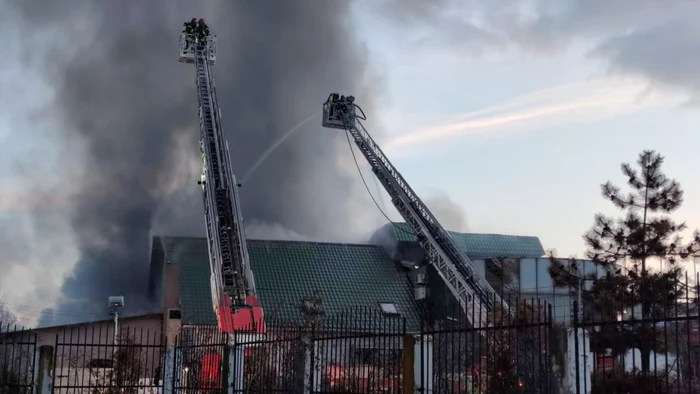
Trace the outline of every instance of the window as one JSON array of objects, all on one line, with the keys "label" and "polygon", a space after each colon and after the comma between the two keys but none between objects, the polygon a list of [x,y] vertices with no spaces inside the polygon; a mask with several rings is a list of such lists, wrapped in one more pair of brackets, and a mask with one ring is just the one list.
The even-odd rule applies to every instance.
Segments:
[{"label": "window", "polygon": [[553,315],[553,319],[555,323],[571,324],[572,314],[572,304],[573,300],[571,296],[565,295],[551,294],[551,290],[549,294],[533,294],[529,297],[532,297],[535,305],[540,305],[546,312],[548,307],[551,306]]},{"label": "window", "polygon": [[485,279],[497,293],[502,295],[503,289],[503,274],[502,265],[501,261],[494,261],[494,259],[487,259],[485,268]]},{"label": "window", "polygon": [[485,260],[472,260],[474,267],[474,268],[480,275],[480,277],[484,278],[486,274],[485,271]]},{"label": "window", "polygon": [[504,290],[511,292],[518,292],[520,287],[520,263],[519,259],[502,259],[502,270],[504,278]]},{"label": "window", "polygon": [[381,303],[379,304],[381,309],[384,314],[394,315],[398,314],[398,311],[394,303]]},{"label": "window", "polygon": [[554,292],[554,288],[552,279],[548,271],[550,264],[550,260],[546,258],[537,259],[537,289],[538,293],[550,294]]},{"label": "window", "polygon": [[519,268],[520,272],[520,287],[521,291],[526,292],[534,292],[537,290],[536,259],[521,259]]},{"label": "window", "polygon": [[516,292],[517,294],[519,287],[519,278],[520,274],[519,269],[519,259],[497,258],[493,259],[485,259],[485,280],[503,297],[505,293]]}]

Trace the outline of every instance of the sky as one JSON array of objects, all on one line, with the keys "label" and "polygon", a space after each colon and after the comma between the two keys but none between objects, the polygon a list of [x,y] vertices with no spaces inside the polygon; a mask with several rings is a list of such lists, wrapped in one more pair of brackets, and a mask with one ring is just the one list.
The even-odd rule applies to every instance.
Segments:
[{"label": "sky", "polygon": [[[464,210],[468,231],[538,236],[546,249],[555,248],[559,255],[583,257],[586,248],[581,236],[592,226],[594,213],[616,214],[616,210],[600,196],[600,185],[608,180],[624,186],[625,180],[618,168],[622,162],[635,162],[638,154],[644,149],[654,149],[666,156],[665,172],[679,181],[685,190],[685,205],[673,216],[694,228],[700,227],[700,189],[695,175],[700,159],[694,151],[700,141],[700,113],[695,101],[700,90],[700,78],[693,69],[700,63],[698,29],[687,16],[700,9],[689,2],[634,1],[639,10],[630,10],[632,2],[616,1],[515,2],[502,0],[486,10],[469,2],[443,2],[427,11],[418,4],[411,18],[392,13],[403,25],[382,23],[386,14],[369,12],[373,5],[369,0],[361,11],[364,28],[360,29],[374,61],[382,68],[387,88],[387,106],[381,106],[381,113],[367,115],[376,118],[385,132],[381,145],[418,194],[445,193]],[[550,15],[517,28],[498,24],[498,6],[518,3]],[[504,42],[490,45],[489,40],[453,35],[459,30],[477,37],[486,31]],[[555,23],[576,15],[578,27]],[[560,36],[556,42],[543,30]]]},{"label": "sky", "polygon": [[[700,7],[690,0],[550,0],[500,0],[486,3],[469,0],[355,0],[347,10],[347,29],[360,48],[353,56],[362,56],[362,81],[352,93],[368,115],[366,125],[390,159],[447,228],[460,231],[538,236],[546,249],[556,249],[559,256],[583,256],[586,250],[581,236],[592,226],[594,213],[616,214],[614,207],[600,197],[600,184],[609,181],[625,184],[619,169],[621,162],[634,162],[641,150],[654,149],[666,156],[665,172],[685,189],[685,205],[673,216],[693,229],[700,227],[700,188],[694,171],[700,167],[700,157],[695,153],[700,137],[696,130],[700,122],[700,28],[693,19]],[[7,104],[0,108],[0,228],[0,246],[12,245],[12,253],[0,254],[7,261],[0,282],[0,295],[32,324],[40,311],[59,297],[62,283],[80,257],[75,234],[63,216],[74,198],[73,191],[56,185],[78,183],[90,169],[86,160],[65,160],[66,155],[82,157],[89,146],[79,139],[56,139],[46,104],[61,99],[42,75],[9,62],[11,72],[0,73],[0,98]],[[386,220],[366,193],[350,193],[345,208],[358,212],[352,242],[362,238]],[[342,134],[324,137],[340,149],[336,159],[356,191],[362,184]],[[391,219],[401,220],[363,162],[359,164],[381,208]],[[299,143],[312,135],[300,129],[269,156],[286,157],[285,145]],[[265,225],[256,232],[289,236],[289,229]],[[299,234],[303,229],[295,229],[293,238],[329,240],[315,234]],[[22,40],[8,39],[8,53],[14,53]],[[324,133],[334,133],[314,125],[303,128]],[[52,233],[52,242],[41,242],[47,232]],[[306,119],[311,113],[300,113],[294,119]],[[353,59],[344,59],[346,67],[354,67]],[[46,300],[46,305],[35,305],[34,299]],[[284,128],[292,129],[297,122],[291,121]],[[324,166],[312,172],[318,177]]]}]

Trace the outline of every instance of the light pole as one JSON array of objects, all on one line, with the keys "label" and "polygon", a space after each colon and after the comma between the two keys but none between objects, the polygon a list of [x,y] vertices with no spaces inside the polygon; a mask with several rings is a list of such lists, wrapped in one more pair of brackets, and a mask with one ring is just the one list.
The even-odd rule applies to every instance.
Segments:
[{"label": "light pole", "polygon": [[119,311],[124,305],[124,296],[110,296],[108,299],[108,305],[110,309],[110,314],[114,316],[114,337],[113,341],[114,349],[114,353],[116,354],[118,342],[119,329],[118,322],[119,315]]}]

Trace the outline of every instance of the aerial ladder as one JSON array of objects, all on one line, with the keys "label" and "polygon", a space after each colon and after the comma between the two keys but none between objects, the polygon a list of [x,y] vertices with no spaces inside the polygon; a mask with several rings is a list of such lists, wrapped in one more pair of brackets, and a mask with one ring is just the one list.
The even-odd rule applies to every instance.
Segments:
[{"label": "aerial ladder", "polygon": [[253,274],[250,267],[238,189],[239,185],[233,173],[228,144],[225,140],[211,66],[216,63],[217,36],[210,35],[205,39],[183,32],[180,38],[180,51],[179,62],[195,64],[197,93],[199,107],[200,143],[202,170],[200,182],[204,205],[209,258],[211,273],[211,286],[213,306],[221,329],[226,332],[243,331],[252,331],[260,333],[265,331],[262,310],[256,296]]},{"label": "aerial ladder", "polygon": [[[360,107],[356,104],[353,96],[341,96],[337,93],[332,93],[323,105],[322,117],[322,127],[345,130],[349,134],[370,165],[373,172],[388,193],[395,207],[415,234],[428,262],[432,264],[460,305],[462,310],[473,327],[479,329],[479,334],[494,343],[499,343],[498,348],[503,348],[511,339],[496,335],[487,336],[485,328],[494,326],[497,322],[489,321],[489,317],[496,317],[492,312],[497,306],[502,312],[501,316],[508,315],[512,316],[513,312],[486,280],[477,273],[471,260],[455,243],[451,236],[440,224],[435,217],[389,160],[362,124],[360,120],[366,120],[366,116]],[[525,342],[517,346],[526,353],[519,357],[513,355],[519,368],[524,371],[527,363],[534,359],[526,355],[535,355],[540,350],[535,348],[535,344]],[[534,393],[540,393],[536,377],[521,376],[516,384],[521,388],[526,385],[532,388]]]},{"label": "aerial ladder", "polygon": [[347,97],[332,93],[323,105],[322,126],[327,128],[340,129],[347,131],[370,165],[373,172],[388,193],[395,207],[415,234],[428,262],[432,264],[460,305],[471,325],[476,328],[487,327],[489,312],[497,305],[507,311],[508,307],[490,285],[475,271],[473,263],[465,253],[457,246],[452,238],[392,164],[362,124],[360,120],[366,120],[366,116],[360,107],[355,104],[353,95]]}]

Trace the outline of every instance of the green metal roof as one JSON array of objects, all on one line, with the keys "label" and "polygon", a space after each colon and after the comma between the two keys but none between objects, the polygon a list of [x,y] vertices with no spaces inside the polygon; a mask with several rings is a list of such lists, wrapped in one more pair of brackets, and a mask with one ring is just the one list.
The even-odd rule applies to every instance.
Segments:
[{"label": "green metal roof", "polygon": [[[379,302],[392,302],[406,320],[408,330],[415,330],[419,324],[418,306],[413,298],[413,291],[406,274],[398,270],[380,246],[371,245],[284,241],[248,240],[249,257],[255,280],[257,293],[265,312],[266,318],[275,321],[301,318],[299,307],[303,299],[319,292],[323,300],[324,310],[327,316],[337,315],[357,307],[379,314]],[[216,320],[212,308],[207,244],[205,238],[167,237],[156,237],[162,239],[166,259],[180,265],[180,299],[183,325],[216,325]]]},{"label": "green metal roof", "polygon": [[[539,238],[532,236],[520,236],[493,234],[460,233],[452,231],[448,231],[458,246],[471,258],[503,257],[516,258],[535,258],[544,256],[545,252]],[[412,230],[408,224],[403,222],[395,222],[384,226],[379,231],[387,232],[398,241],[409,242],[414,242],[417,240]]]}]

